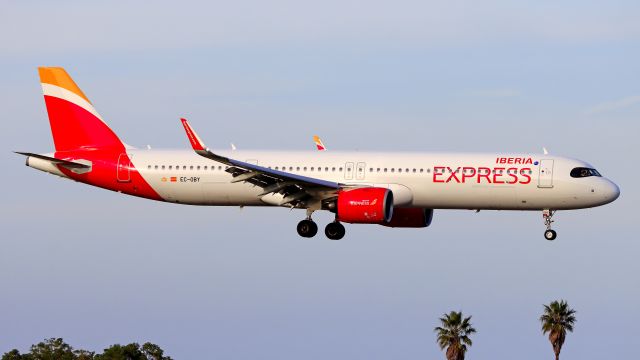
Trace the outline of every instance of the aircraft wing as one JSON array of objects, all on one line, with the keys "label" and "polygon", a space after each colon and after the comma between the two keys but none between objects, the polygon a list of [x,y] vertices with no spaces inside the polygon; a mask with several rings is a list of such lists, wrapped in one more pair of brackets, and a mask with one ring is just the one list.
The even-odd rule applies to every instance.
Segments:
[{"label": "aircraft wing", "polygon": [[263,188],[262,196],[269,194],[282,194],[283,197],[279,205],[286,205],[296,207],[304,207],[306,201],[312,198],[319,200],[325,195],[317,195],[331,193],[345,186],[339,183],[290,173],[284,171],[280,171],[219,155],[214,153],[207,147],[193,130],[186,119],[182,118],[181,120],[192,147],[196,153],[202,156],[229,166],[226,171],[233,175],[232,182],[247,182]]}]

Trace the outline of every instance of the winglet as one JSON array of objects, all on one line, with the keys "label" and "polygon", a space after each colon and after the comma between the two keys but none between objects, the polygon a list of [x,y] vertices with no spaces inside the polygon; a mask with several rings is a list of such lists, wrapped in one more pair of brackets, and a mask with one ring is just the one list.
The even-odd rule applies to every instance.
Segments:
[{"label": "winglet", "polygon": [[202,151],[206,151],[206,146],[191,127],[188,122],[186,118],[181,118],[181,121],[193,149],[197,152]]},{"label": "winglet", "polygon": [[314,134],[313,139],[316,145],[318,151],[325,151],[326,149],[326,148],[323,143],[319,136],[315,135]]}]

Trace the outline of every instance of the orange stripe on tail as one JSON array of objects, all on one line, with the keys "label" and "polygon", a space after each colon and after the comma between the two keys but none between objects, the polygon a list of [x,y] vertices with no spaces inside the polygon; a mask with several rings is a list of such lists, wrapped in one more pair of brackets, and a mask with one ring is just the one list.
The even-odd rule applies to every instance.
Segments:
[{"label": "orange stripe on tail", "polygon": [[60,67],[38,67],[41,84],[44,83],[53,85],[58,86],[70,91],[83,98],[90,103],[90,101],[82,91],[64,69]]}]

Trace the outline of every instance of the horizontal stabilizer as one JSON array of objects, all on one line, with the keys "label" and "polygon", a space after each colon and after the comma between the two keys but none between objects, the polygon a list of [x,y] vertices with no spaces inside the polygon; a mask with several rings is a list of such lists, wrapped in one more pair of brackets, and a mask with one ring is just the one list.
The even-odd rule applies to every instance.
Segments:
[{"label": "horizontal stabilizer", "polygon": [[14,152],[21,155],[22,155],[39,159],[48,161],[55,164],[63,166],[70,169],[84,169],[91,168],[91,165],[81,163],[72,161],[59,159],[43,155],[33,153],[19,152]]}]

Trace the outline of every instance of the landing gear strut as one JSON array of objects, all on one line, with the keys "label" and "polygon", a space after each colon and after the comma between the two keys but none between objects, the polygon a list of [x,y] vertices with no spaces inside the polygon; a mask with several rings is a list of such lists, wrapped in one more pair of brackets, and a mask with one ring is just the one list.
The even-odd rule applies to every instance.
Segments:
[{"label": "landing gear strut", "polygon": [[340,222],[336,221],[335,222],[329,223],[325,228],[325,235],[331,240],[339,240],[343,238],[346,232],[344,227]]},{"label": "landing gear strut", "polygon": [[547,228],[544,234],[545,239],[552,241],[556,239],[557,235],[556,231],[552,230],[551,226],[554,221],[552,218],[555,213],[555,210],[543,210],[543,217],[546,228]]}]

